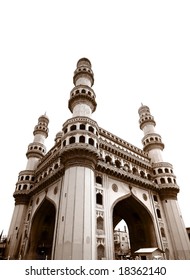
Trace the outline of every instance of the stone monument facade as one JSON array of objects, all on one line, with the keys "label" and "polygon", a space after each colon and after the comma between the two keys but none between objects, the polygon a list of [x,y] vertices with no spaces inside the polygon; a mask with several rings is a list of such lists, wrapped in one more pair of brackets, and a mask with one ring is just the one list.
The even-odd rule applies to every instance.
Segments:
[{"label": "stone monument facade", "polygon": [[73,78],[74,87],[71,91],[68,106],[71,112],[71,118],[65,121],[61,131],[56,134],[54,146],[46,153],[45,140],[48,136],[48,126],[49,120],[46,114],[39,117],[38,122],[34,129],[34,138],[26,153],[27,159],[26,169],[20,172],[14,194],[15,206],[7,239],[6,254],[9,259],[26,259],[79,260],[114,259],[114,228],[122,219],[126,222],[129,234],[131,254],[142,248],[159,248],[163,253],[165,259],[190,259],[190,245],[184,223],[180,213],[177,198],[179,190],[173,170],[172,164],[163,161],[162,154],[164,147],[161,137],[155,130],[156,122],[151,114],[148,106],[142,105],[139,110],[139,125],[144,134],[142,141],[143,149],[138,148],[101,127],[91,116],[96,109],[96,96],[93,89],[94,77],[90,62],[87,58],[83,58],[78,61]]}]

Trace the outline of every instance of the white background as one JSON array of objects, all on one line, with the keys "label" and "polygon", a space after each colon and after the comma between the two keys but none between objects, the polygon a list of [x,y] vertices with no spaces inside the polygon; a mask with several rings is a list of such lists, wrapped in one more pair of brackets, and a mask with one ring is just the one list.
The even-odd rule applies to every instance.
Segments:
[{"label": "white background", "polygon": [[49,129],[49,136],[46,142],[47,150],[53,146],[56,133],[62,129],[62,125],[71,115],[67,105],[71,89],[74,87],[72,80],[77,61],[82,57],[90,58],[95,77],[95,83],[93,87],[97,97],[97,109],[92,118],[98,122],[99,126],[122,138],[130,143],[142,148],[141,140],[143,136],[138,123],[139,118],[138,112],[141,102],[149,107],[157,123],[156,130],[162,137],[165,147],[163,155],[165,161],[172,163],[177,177],[177,182],[181,189],[179,196],[179,203],[186,227],[190,227],[190,206],[189,202],[190,194],[190,178],[189,119],[190,105],[189,101],[190,83],[190,1],[161,1],[130,1],[126,0],[108,1],[78,0],[60,1],[11,1],[0,1],[0,136],[0,170],[1,174],[0,187],[0,230],[7,234],[14,206],[14,200],[12,196],[17,181],[18,173],[26,168],[27,160],[25,156],[28,144],[33,141],[33,129],[37,123],[38,117],[46,112],[50,120]]}]

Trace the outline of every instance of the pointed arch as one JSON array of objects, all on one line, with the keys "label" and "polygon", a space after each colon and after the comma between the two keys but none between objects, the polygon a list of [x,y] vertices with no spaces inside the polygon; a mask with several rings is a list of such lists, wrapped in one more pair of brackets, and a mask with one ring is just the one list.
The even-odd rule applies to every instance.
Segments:
[{"label": "pointed arch", "polygon": [[26,257],[26,259],[36,260],[41,259],[51,259],[51,256],[53,244],[53,240],[55,223],[56,209],[54,205],[49,199],[45,198],[39,206],[34,214],[33,219],[32,217],[31,228],[29,234],[29,242]]},{"label": "pointed arch", "polygon": [[128,227],[131,249],[132,254],[137,250],[141,248],[152,247],[157,247],[157,242],[153,220],[152,215],[145,205],[133,195],[129,195],[115,201],[112,209],[113,225],[113,230],[117,224],[122,220],[124,220]]}]

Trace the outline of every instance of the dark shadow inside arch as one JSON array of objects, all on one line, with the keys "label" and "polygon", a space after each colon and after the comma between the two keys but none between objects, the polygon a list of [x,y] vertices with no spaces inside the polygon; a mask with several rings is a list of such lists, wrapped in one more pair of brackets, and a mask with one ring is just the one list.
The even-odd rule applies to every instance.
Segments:
[{"label": "dark shadow inside arch", "polygon": [[149,213],[145,207],[137,200],[132,196],[129,197],[124,199],[120,201],[114,206],[113,213],[113,230],[117,224],[123,219],[127,225],[128,227],[129,235],[131,250],[131,255],[133,255],[135,251],[141,248],[144,248],[157,247],[156,235],[155,234],[154,225],[151,217]]},{"label": "dark shadow inside arch", "polygon": [[41,259],[51,259],[54,230],[55,222],[55,217],[56,211],[54,206],[49,200],[45,199],[35,214],[32,223],[29,239],[28,250],[26,255],[26,259],[38,260]]}]

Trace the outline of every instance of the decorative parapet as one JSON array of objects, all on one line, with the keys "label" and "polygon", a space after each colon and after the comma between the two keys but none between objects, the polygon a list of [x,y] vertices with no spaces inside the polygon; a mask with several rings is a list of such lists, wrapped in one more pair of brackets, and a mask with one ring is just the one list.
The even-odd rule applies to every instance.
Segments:
[{"label": "decorative parapet", "polygon": [[159,188],[159,186],[152,181],[141,177],[130,172],[123,170],[101,161],[98,161],[96,168],[96,170],[106,173],[126,182],[135,184],[140,185],[147,188],[154,190],[158,190]]},{"label": "decorative parapet", "polygon": [[130,153],[135,154],[138,158],[138,156],[144,158],[145,161],[149,162],[150,160],[148,156],[148,153],[129,143],[126,141],[111,133],[102,128],[99,128],[99,133],[102,138],[103,142],[105,140],[109,140],[114,142],[110,144],[113,146],[115,143],[115,145],[119,145],[120,148],[123,149],[127,150]]}]

